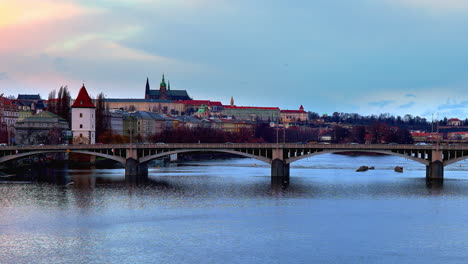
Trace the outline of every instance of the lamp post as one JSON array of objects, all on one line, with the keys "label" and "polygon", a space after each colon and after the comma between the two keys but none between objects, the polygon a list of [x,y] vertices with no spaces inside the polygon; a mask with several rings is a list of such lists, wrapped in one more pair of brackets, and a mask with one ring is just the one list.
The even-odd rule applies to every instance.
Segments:
[{"label": "lamp post", "polygon": [[287,143],[285,142],[286,138],[286,134],[285,136],[286,131],[286,127],[284,125],[283,130],[283,144]]},{"label": "lamp post", "polygon": [[439,120],[437,120],[437,139],[436,150],[439,151],[440,145],[440,141],[439,126]]},{"label": "lamp post", "polygon": [[279,149],[279,122],[277,122],[276,127],[276,148]]},{"label": "lamp post", "polygon": [[11,145],[11,134],[10,127],[8,123],[8,120],[6,125],[7,129],[7,135],[8,139],[7,144],[10,145]]},{"label": "lamp post", "polygon": [[133,136],[133,128],[131,127],[129,128],[130,138],[130,153],[134,153],[132,152],[133,150],[133,138],[132,140]]}]

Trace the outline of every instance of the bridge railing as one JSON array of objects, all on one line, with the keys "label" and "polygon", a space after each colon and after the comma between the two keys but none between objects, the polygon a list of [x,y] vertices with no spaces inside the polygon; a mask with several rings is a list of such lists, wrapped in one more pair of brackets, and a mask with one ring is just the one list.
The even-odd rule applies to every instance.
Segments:
[{"label": "bridge railing", "polygon": [[[366,150],[364,149],[371,150],[427,150],[436,149],[437,145],[416,145],[402,144],[398,145],[380,144],[317,144],[275,143],[179,143],[155,144],[152,143],[148,144],[132,144],[132,148],[138,149],[159,148],[157,149],[175,148],[180,149],[184,148],[191,149],[224,149],[247,148],[258,148],[262,149],[285,148],[307,149],[314,148],[327,149]],[[32,145],[0,146],[0,150],[44,150],[89,149],[125,149],[130,148],[130,144],[71,144],[69,145]],[[468,145],[440,145],[439,150],[468,150]]]}]

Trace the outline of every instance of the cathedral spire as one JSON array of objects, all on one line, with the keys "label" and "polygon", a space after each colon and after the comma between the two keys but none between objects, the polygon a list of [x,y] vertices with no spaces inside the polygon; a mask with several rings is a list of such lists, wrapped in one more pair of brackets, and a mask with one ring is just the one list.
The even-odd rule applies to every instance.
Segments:
[{"label": "cathedral spire", "polygon": [[169,92],[170,88],[170,81],[168,79],[168,89],[167,89]]},{"label": "cathedral spire", "polygon": [[165,100],[169,99],[168,97],[166,84],[165,81],[165,77],[163,73],[162,80],[160,86],[159,95],[159,99],[161,99]]},{"label": "cathedral spire", "polygon": [[163,72],[162,79],[160,86],[162,86],[166,87],[165,78],[164,74]]},{"label": "cathedral spire", "polygon": [[234,106],[234,100],[233,96],[231,96],[230,105],[230,106]]},{"label": "cathedral spire", "polygon": [[147,79],[145,91],[145,99],[150,99],[150,90],[149,79],[147,76]]}]

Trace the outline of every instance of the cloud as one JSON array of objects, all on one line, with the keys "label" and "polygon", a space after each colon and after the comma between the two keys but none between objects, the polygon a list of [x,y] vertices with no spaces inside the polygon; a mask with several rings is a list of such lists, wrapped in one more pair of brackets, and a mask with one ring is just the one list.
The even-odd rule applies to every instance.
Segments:
[{"label": "cloud", "polygon": [[437,113],[441,118],[444,117],[456,117],[464,119],[467,117],[468,111],[468,100],[464,100],[460,102],[457,102],[457,100],[448,98],[445,104],[440,104],[437,108]]},{"label": "cloud", "polygon": [[400,105],[399,108],[409,108],[413,106],[414,104],[415,106],[415,102],[412,101],[406,104]]},{"label": "cloud", "polygon": [[6,72],[0,72],[0,80],[7,79],[8,79],[8,73]]},{"label": "cloud", "polygon": [[438,110],[442,110],[459,109],[468,108],[468,101],[463,101],[459,103],[457,103],[452,100],[448,100],[446,104],[443,104],[438,106]]},{"label": "cloud", "polygon": [[[0,2],[0,34],[5,41],[0,41],[0,55],[7,54],[18,53],[22,55],[34,54],[35,51],[40,51],[53,43],[65,40],[72,36],[80,33],[80,30],[86,31],[83,27],[89,23],[90,15],[97,17],[102,14],[102,9],[85,7],[71,2],[65,2],[49,0],[19,0],[6,3]],[[89,26],[87,30],[101,28],[95,22],[95,26]]]},{"label": "cloud", "polygon": [[405,97],[411,97],[415,98],[417,96],[413,94],[406,94]]},{"label": "cloud", "polygon": [[395,102],[396,101],[390,100],[383,100],[379,101],[376,101],[367,103],[371,106],[374,106],[382,108],[391,104]]},{"label": "cloud", "polygon": [[43,21],[54,21],[67,19],[78,15],[84,13],[84,8],[72,3],[48,0],[16,0],[14,1],[2,1],[0,4],[0,28],[23,24],[28,24],[37,23]]}]

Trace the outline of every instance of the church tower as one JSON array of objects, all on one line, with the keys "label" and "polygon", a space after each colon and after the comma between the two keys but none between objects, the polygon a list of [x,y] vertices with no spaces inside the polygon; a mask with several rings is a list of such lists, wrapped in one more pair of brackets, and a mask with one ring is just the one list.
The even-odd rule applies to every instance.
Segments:
[{"label": "church tower", "polygon": [[164,75],[163,73],[161,84],[160,82],[159,100],[160,99],[167,100],[168,98],[166,86]]},{"label": "church tower", "polygon": [[76,144],[95,144],[95,106],[92,101],[83,83],[83,85],[80,90],[76,99],[71,107],[71,119],[72,123],[73,143]]},{"label": "church tower", "polygon": [[147,79],[145,93],[145,99],[151,99],[150,96],[150,89],[149,80],[147,76]]}]

